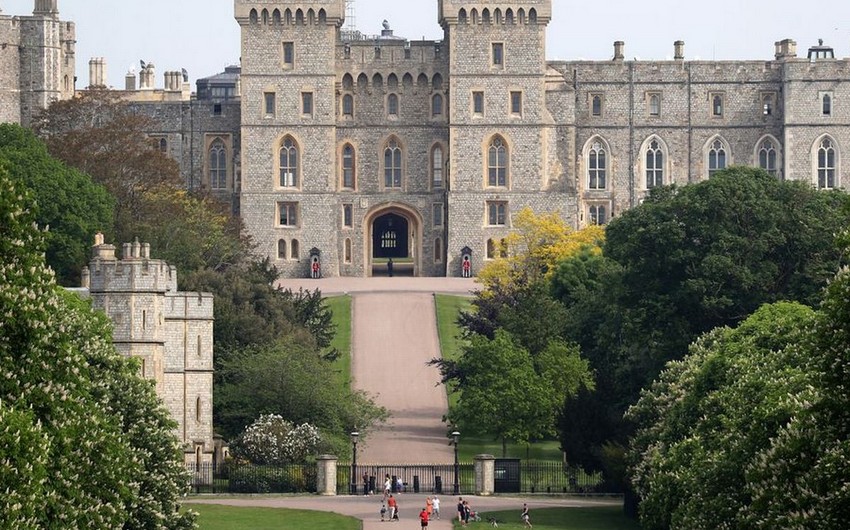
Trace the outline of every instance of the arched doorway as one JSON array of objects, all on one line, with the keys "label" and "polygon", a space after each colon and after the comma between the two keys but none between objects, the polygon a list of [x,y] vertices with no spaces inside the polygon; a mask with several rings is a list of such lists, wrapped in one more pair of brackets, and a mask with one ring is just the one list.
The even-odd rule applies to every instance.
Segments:
[{"label": "arched doorway", "polygon": [[403,205],[391,204],[377,207],[365,217],[367,239],[367,276],[389,276],[389,268],[388,264],[391,260],[393,276],[417,276],[420,270],[421,238],[420,232],[421,220],[415,210]]}]

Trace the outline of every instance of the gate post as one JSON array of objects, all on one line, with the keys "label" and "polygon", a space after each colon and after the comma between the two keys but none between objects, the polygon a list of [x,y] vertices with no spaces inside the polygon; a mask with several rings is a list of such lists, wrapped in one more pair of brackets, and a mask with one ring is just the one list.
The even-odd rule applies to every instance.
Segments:
[{"label": "gate post", "polygon": [[478,496],[490,496],[494,494],[495,478],[495,459],[493,455],[483,454],[474,456],[474,466],[475,486],[474,493]]},{"label": "gate post", "polygon": [[338,457],[331,455],[322,455],[317,458],[317,495],[334,496],[337,494],[337,467]]}]

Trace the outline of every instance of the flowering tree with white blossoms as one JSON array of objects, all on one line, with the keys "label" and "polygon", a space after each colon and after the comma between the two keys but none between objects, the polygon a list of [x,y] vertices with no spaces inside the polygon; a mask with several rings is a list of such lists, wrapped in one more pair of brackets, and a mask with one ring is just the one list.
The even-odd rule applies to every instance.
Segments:
[{"label": "flowering tree with white blossoms", "polygon": [[0,493],[0,528],[24,530],[50,528],[194,529],[194,514],[179,511],[178,500],[188,487],[187,475],[181,461],[173,423],[151,384],[138,376],[138,363],[119,355],[112,344],[110,323],[105,315],[93,311],[87,302],[57,286],[53,272],[44,263],[44,235],[35,225],[34,204],[0,163]]},{"label": "flowering tree with white blossoms", "polygon": [[316,454],[322,442],[320,432],[316,427],[306,423],[299,425],[294,425],[279,415],[269,414],[261,416],[244,430],[232,445],[231,450],[234,458],[243,459],[258,465],[279,465],[299,463],[304,463],[309,456]]}]

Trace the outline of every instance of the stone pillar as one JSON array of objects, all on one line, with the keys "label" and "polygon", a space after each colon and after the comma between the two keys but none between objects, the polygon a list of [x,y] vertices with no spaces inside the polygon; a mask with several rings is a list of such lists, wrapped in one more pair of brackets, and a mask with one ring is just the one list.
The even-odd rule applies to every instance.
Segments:
[{"label": "stone pillar", "polygon": [[338,457],[331,455],[322,455],[317,458],[317,494],[325,496],[336,496],[337,469]]},{"label": "stone pillar", "polygon": [[495,492],[495,456],[487,454],[482,454],[474,456],[474,466],[475,486],[474,493],[478,496],[492,496]]}]

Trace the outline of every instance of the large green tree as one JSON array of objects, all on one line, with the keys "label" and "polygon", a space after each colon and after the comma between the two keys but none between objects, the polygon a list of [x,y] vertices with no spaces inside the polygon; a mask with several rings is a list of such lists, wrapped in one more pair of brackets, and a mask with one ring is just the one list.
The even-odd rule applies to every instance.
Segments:
[{"label": "large green tree", "polygon": [[[759,465],[778,434],[803,410],[815,387],[819,385],[817,372],[810,369],[809,351],[798,346],[814,326],[815,314],[809,307],[791,303],[765,305],[735,329],[719,328],[698,339],[684,360],[671,363],[628,413],[639,427],[630,447],[636,489],[642,498],[640,514],[643,527],[649,529],[688,528],[757,528],[748,512],[753,499],[753,490],[748,483],[750,470]],[[775,525],[770,528],[789,528],[795,525]]]},{"label": "large green tree", "polygon": [[[846,193],[814,190],[808,183],[780,181],[761,170],[738,167],[717,173],[710,180],[687,186],[654,189],[645,202],[612,221],[607,229],[603,257],[577,256],[563,262],[552,278],[552,293],[567,307],[566,338],[578,343],[597,374],[597,390],[566,403],[560,434],[564,448],[576,455],[589,442],[595,442],[595,449],[584,453],[584,465],[599,469],[602,444],[608,439],[624,444],[630,427],[618,418],[669,361],[683,358],[690,344],[701,334],[719,326],[735,326],[763,304],[789,299],[812,305],[840,262],[841,253],[835,246],[835,237],[849,222]],[[592,427],[581,432],[569,426],[575,422]],[[604,412],[588,403],[594,400],[604,404]]]},{"label": "large green tree", "polygon": [[81,268],[87,263],[94,236],[97,232],[111,234],[113,226],[113,200],[105,188],[93,182],[89,176],[69,167],[50,156],[44,144],[30,131],[19,126],[10,124],[0,124],[0,164],[21,181],[34,199],[35,220],[41,227],[50,227],[46,235],[46,261],[54,270],[60,283],[69,286],[79,286]]},{"label": "large green tree", "polygon": [[33,203],[24,185],[0,167],[0,443],[0,522],[0,528],[30,529],[43,528],[162,528],[179,529],[195,527],[192,513],[179,513],[178,501],[188,484],[174,431],[175,425],[156,395],[153,386],[139,377],[137,363],[118,354],[112,345],[108,319],[80,299],[56,285],[53,272],[44,262],[45,237],[36,227]]},{"label": "large green tree", "polygon": [[313,344],[300,343],[291,339],[240,350],[221,363],[215,397],[219,420],[218,427],[225,437],[234,437],[263,414],[278,414],[294,424],[309,423],[319,428],[325,438],[339,454],[347,454],[349,446],[346,433],[356,429],[367,434],[374,425],[387,417],[386,410],[375,405],[364,392],[351,391],[339,384],[327,361],[323,360]]},{"label": "large green tree", "polygon": [[535,356],[516,341],[505,330],[497,330],[492,340],[480,335],[474,335],[457,363],[441,365],[445,382],[459,392],[458,403],[449,410],[447,421],[468,432],[492,436],[503,443],[503,455],[508,441],[524,443],[555,435],[555,418],[566,396],[575,394],[581,385],[592,386],[592,379],[586,361],[582,360],[576,347],[553,341]]}]

